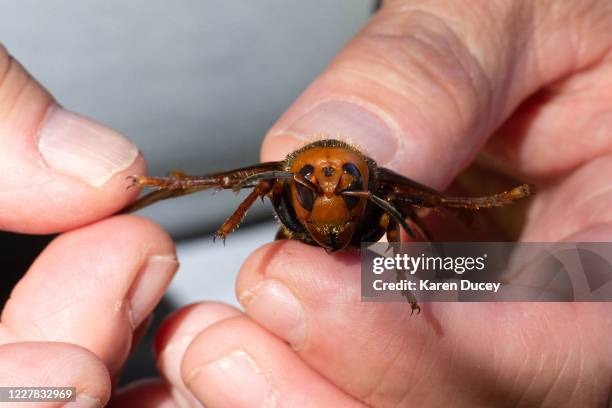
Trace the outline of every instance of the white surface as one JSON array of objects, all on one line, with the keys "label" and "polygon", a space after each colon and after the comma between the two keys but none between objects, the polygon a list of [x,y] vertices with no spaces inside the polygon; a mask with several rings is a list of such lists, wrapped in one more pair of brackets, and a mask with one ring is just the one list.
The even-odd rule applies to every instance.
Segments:
[{"label": "white surface", "polygon": [[219,241],[213,242],[211,235],[192,240],[180,242],[177,246],[178,255],[181,266],[166,295],[174,305],[179,307],[191,303],[206,300],[220,301],[239,306],[234,293],[235,281],[242,264],[253,251],[260,246],[273,240],[279,225],[276,222],[271,221],[246,228],[241,228],[228,236],[225,246]]}]

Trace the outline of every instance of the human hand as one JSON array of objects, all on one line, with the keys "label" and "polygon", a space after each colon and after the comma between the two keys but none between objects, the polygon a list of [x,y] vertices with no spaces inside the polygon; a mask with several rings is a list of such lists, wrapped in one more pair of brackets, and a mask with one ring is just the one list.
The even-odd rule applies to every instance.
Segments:
[{"label": "human hand", "polygon": [[[356,142],[379,163],[432,187],[443,189],[481,152],[539,187],[539,194],[531,201],[521,239],[527,241],[612,241],[612,153],[612,58],[612,10],[607,1],[554,2],[548,1],[431,2],[390,0],[273,127],[264,141],[263,160],[278,160],[316,134],[343,135]],[[360,303],[358,257],[349,253],[329,255],[322,250],[289,240],[264,245],[242,267],[236,290],[246,314],[221,305],[200,303],[175,313],[159,331],[157,352],[160,368],[177,399],[203,402],[207,407],[310,406],[321,407],[352,406],[607,406],[612,391],[611,305],[592,303],[424,303],[422,315],[410,318],[410,308],[402,304]]]},{"label": "human hand", "polygon": [[[135,197],[136,191],[125,192],[126,175],[144,173],[145,166],[136,146],[113,131],[57,106],[49,94],[0,46],[0,226],[0,230],[28,233],[49,233],[64,232],[47,247],[15,288],[1,315],[0,332],[0,386],[57,386],[76,387],[78,398],[70,407],[101,407],[110,399],[111,387],[132,347],[146,327],[148,316],[163,294],[177,267],[174,246],[167,234],[150,222],[134,216],[119,216],[103,220],[123,207]],[[45,407],[62,407],[63,403],[44,403]],[[148,401],[155,404],[155,394],[150,394]],[[144,389],[160,389],[154,383]]]}]

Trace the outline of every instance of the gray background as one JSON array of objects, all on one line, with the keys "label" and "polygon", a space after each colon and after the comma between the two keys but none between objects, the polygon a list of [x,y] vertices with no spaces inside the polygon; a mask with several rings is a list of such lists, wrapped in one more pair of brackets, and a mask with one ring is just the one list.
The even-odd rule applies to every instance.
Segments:
[{"label": "gray background", "polygon": [[[56,97],[65,107],[87,115],[118,130],[137,142],[148,161],[150,174],[161,175],[174,168],[194,173],[203,173],[247,165],[258,161],[259,144],[267,129],[353,34],[357,32],[371,14],[374,2],[363,0],[308,1],[286,0],[187,0],[171,2],[156,0],[53,1],[22,0],[9,2],[4,0],[0,6],[0,40]],[[228,209],[238,203],[233,194],[219,194],[212,198],[203,193],[195,197],[187,197],[159,204],[142,212],[155,219],[179,238],[211,231],[228,215]],[[258,207],[251,215],[250,220],[261,218],[263,211]]]}]

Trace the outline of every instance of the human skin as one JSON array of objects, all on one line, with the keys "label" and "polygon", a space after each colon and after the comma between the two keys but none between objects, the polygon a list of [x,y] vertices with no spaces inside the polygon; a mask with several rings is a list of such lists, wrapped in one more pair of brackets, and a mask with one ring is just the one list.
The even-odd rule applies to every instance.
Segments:
[{"label": "human skin", "polygon": [[[612,30],[612,4],[608,1],[450,1],[389,1],[268,132],[262,148],[262,160],[278,160],[316,134],[346,135],[381,164],[440,190],[445,187],[482,152],[540,188],[530,203],[521,241],[612,241]],[[235,289],[245,312],[212,302],[193,305],[175,312],[157,333],[156,356],[164,382],[146,381],[114,394],[111,406],[173,407],[203,403],[208,407],[326,406],[608,406],[612,392],[612,306],[602,303],[426,303],[420,316],[411,316],[405,304],[360,303],[358,258],[355,253],[326,254],[322,249],[284,240],[259,248],[243,265]],[[25,378],[38,385],[76,385],[82,406],[102,406],[111,398],[111,384],[177,267],[173,244],[165,233],[149,222],[134,216],[110,216],[135,197],[136,191],[125,192],[125,175],[144,173],[144,162],[132,144],[107,128],[55,107],[52,98],[14,60],[0,52],[0,229],[32,233],[64,232],[40,256],[16,288],[2,314],[0,329],[0,385],[20,385]]]}]

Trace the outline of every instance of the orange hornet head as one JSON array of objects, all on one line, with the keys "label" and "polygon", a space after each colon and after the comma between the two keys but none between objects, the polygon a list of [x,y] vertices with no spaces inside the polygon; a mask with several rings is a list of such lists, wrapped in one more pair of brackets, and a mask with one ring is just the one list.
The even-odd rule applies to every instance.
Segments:
[{"label": "orange hornet head", "polygon": [[368,198],[342,195],[346,191],[367,191],[370,178],[370,168],[366,158],[353,147],[345,143],[337,141],[323,141],[319,144],[315,143],[302,150],[298,150],[288,161],[288,171],[295,175],[291,182],[291,198],[296,215],[313,239],[330,253],[344,248],[351,242],[360,218],[365,214]]}]

